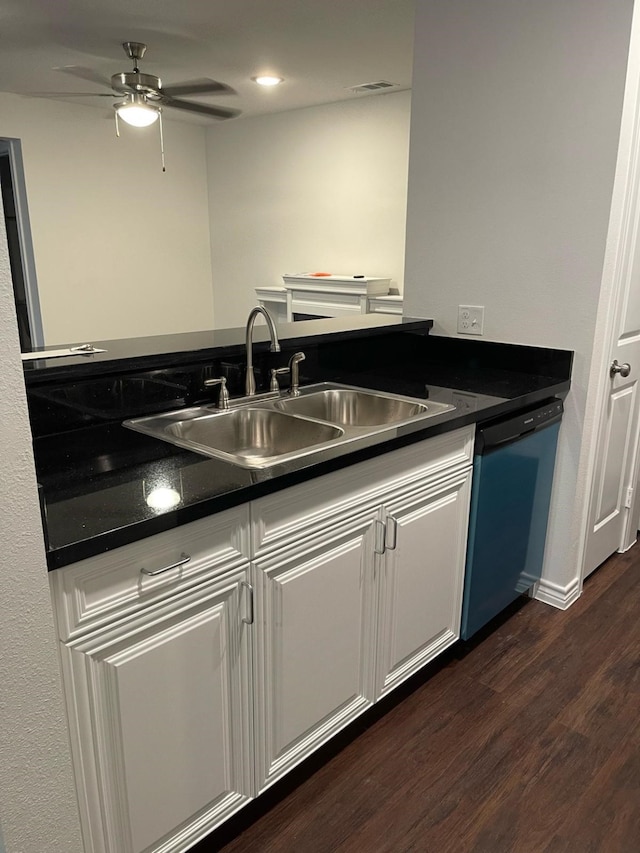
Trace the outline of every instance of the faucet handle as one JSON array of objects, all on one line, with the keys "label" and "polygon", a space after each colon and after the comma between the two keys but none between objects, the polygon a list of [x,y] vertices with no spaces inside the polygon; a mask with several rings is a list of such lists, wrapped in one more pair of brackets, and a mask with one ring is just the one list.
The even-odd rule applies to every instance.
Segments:
[{"label": "faucet handle", "polygon": [[226,378],[224,377],[216,378],[204,380],[204,387],[207,388],[220,385],[220,390],[218,402],[218,408],[224,410],[229,409],[229,393],[226,386]]},{"label": "faucet handle", "polygon": [[271,369],[270,373],[271,375],[270,386],[269,390],[272,392],[279,392],[280,390],[278,381],[277,376],[288,373],[290,370],[289,366],[279,368],[275,369]]}]

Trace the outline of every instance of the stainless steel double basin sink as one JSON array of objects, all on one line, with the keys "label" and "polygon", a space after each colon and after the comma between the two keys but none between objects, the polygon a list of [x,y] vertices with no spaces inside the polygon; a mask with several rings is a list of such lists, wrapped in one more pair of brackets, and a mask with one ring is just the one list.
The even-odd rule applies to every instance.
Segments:
[{"label": "stainless steel double basin sink", "polygon": [[223,410],[202,406],[124,421],[124,426],[182,447],[250,469],[259,469],[289,461],[353,441],[377,435],[400,425],[424,420],[454,409],[450,404],[422,400],[333,383],[322,383],[301,388],[298,397],[275,393],[232,400],[231,408]]}]

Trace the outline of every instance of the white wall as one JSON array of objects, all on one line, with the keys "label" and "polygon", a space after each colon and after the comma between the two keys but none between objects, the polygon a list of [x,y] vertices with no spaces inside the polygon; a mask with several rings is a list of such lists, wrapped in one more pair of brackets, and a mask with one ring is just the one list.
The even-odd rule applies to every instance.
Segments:
[{"label": "white wall", "polygon": [[57,649],[50,599],[29,426],[4,225],[0,224],[0,395],[2,402],[2,440],[0,444],[0,469],[3,475],[0,496],[0,649],[0,818],[5,853],[78,853],[82,851],[77,804],[71,770],[67,725],[62,696]]},{"label": "white wall", "polygon": [[170,120],[165,122],[166,172],[161,171],[158,126],[137,130],[121,124],[121,137],[116,139],[111,106],[98,110],[85,106],[0,93],[0,136],[21,139],[27,192],[46,344],[142,336],[211,328],[213,320],[204,127]]},{"label": "white wall", "polygon": [[254,287],[282,285],[282,274],[309,271],[387,276],[392,278],[392,286],[402,290],[403,278],[410,92],[397,92],[328,105],[218,124],[207,130],[207,144],[212,263],[217,326],[243,326],[249,309],[256,304]]},{"label": "white wall", "polygon": [[633,0],[464,0],[426,0],[417,7],[407,230],[405,313],[435,318],[434,333],[455,334],[458,303],[485,305],[485,339],[572,349],[576,352],[572,389],[563,426],[545,568],[546,585],[564,590],[577,583],[575,555],[580,534],[576,496],[588,486],[582,480],[580,456],[586,410],[585,404],[616,158]]},{"label": "white wall", "polygon": [[284,113],[204,126],[169,120],[165,122],[167,173],[161,173],[157,127],[135,130],[121,124],[121,139],[116,139],[110,106],[100,110],[81,105],[0,93],[0,136],[21,139],[32,234],[46,343],[50,345],[242,325],[255,300],[254,287],[282,283],[282,273],[313,270],[390,276],[394,287],[402,291],[407,184],[410,92],[398,92]]}]

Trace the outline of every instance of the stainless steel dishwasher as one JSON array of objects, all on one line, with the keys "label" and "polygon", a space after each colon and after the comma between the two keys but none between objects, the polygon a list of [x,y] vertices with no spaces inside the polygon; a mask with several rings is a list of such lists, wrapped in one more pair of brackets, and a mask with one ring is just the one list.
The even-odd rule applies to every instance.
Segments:
[{"label": "stainless steel dishwasher", "polygon": [[541,577],[558,436],[563,410],[562,400],[554,398],[517,414],[480,425],[476,435],[470,517],[462,617],[461,638],[468,639],[519,596],[532,588]]}]

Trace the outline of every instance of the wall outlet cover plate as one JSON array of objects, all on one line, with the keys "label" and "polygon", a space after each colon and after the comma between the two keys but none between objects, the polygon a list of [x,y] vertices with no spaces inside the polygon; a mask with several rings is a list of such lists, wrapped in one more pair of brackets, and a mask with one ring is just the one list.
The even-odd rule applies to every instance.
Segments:
[{"label": "wall outlet cover plate", "polygon": [[484,306],[463,305],[459,305],[458,310],[458,317],[457,330],[459,334],[474,335],[483,335],[484,317]]}]

